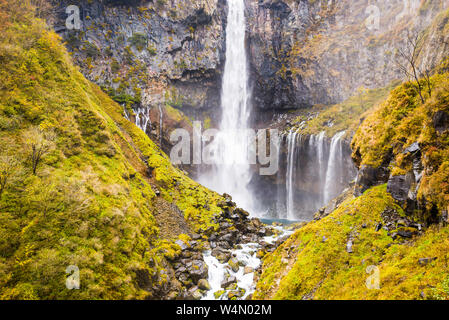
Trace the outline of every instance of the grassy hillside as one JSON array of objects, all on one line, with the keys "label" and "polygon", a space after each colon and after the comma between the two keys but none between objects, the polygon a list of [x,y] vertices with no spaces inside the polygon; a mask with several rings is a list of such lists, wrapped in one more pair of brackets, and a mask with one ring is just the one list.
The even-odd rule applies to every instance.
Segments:
[{"label": "grassy hillside", "polygon": [[[258,282],[254,299],[376,299],[441,299],[449,297],[448,283],[449,271],[449,228],[433,226],[422,235],[407,241],[399,237],[395,240],[382,228],[376,232],[378,223],[385,224],[386,210],[393,211],[399,216],[404,216],[403,212],[386,191],[386,185],[368,190],[362,197],[348,199],[331,215],[321,220],[312,222],[299,230],[264,260],[263,272]],[[373,267],[378,267],[380,289],[367,286],[375,272]],[[347,252],[350,239],[352,243],[351,252]],[[400,224],[393,227],[399,230],[404,228]]]},{"label": "grassy hillside", "polygon": [[413,165],[412,160],[403,151],[417,141],[421,148],[424,173],[419,189],[419,197],[422,202],[426,202],[429,210],[435,207],[440,211],[449,209],[449,134],[447,130],[439,131],[435,123],[437,113],[449,113],[449,73],[443,73],[431,77],[432,95],[425,93],[426,102],[422,104],[415,88],[411,83],[406,83],[393,90],[389,98],[370,115],[358,130],[352,143],[352,147],[354,151],[353,157],[359,165],[367,165],[375,168],[391,161],[390,168],[393,175],[400,175],[412,170]]},{"label": "grassy hillside", "polygon": [[[0,15],[5,23],[0,23],[4,29],[0,35],[0,289],[0,299],[111,299],[156,298],[163,286],[168,282],[165,257],[180,248],[172,243],[176,238],[187,239],[185,234],[218,227],[211,220],[219,211],[216,205],[219,196],[200,186],[171,166],[169,160],[143,132],[122,117],[122,109],[95,85],[87,81],[74,66],[58,36],[29,14],[29,7],[21,2],[0,1]],[[66,267],[76,265],[80,270],[81,290],[66,289]]]}]

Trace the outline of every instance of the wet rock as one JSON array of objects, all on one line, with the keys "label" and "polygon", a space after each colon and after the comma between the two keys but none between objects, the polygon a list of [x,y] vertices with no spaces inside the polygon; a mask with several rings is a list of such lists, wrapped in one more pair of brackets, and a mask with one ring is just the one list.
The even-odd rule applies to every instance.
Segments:
[{"label": "wet rock", "polygon": [[376,232],[380,231],[383,226],[382,223],[378,223],[376,226],[375,230]]},{"label": "wet rock", "polygon": [[203,295],[199,289],[198,287],[191,287],[193,288],[189,289],[188,294],[186,298],[189,300],[199,300],[201,299]]},{"label": "wet rock", "polygon": [[208,281],[209,280],[204,279],[200,279],[198,282],[198,288],[202,290],[206,290],[207,291],[211,289],[210,285]]},{"label": "wet rock", "polygon": [[223,288],[227,288],[233,284],[237,283],[237,279],[233,276],[227,276],[229,277],[225,277],[225,278],[221,283],[221,287]]},{"label": "wet rock", "polygon": [[218,249],[214,249],[211,254],[221,263],[225,263],[228,262],[231,257],[231,253],[228,251],[223,251],[222,249],[216,248]]},{"label": "wet rock", "polygon": [[214,292],[214,296],[216,300],[217,300],[223,296],[226,292],[225,290],[221,290]]},{"label": "wet rock", "polygon": [[230,260],[229,259],[228,264],[233,272],[238,272],[239,268],[238,260],[234,258]]},{"label": "wet rock", "polygon": [[249,274],[254,272],[254,269],[251,267],[247,266],[245,267],[244,268],[244,275]]}]

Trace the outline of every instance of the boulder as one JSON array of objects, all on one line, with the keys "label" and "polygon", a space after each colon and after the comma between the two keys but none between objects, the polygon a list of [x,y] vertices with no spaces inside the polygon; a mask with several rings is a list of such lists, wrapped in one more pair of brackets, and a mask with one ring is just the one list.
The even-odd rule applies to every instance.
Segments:
[{"label": "boulder", "polygon": [[204,279],[200,279],[198,282],[198,288],[202,290],[206,290],[207,291],[211,289],[210,285],[208,281],[209,280]]},{"label": "boulder", "polygon": [[228,261],[228,264],[233,272],[238,272],[239,268],[238,260],[234,258]]},{"label": "boulder", "polygon": [[196,283],[201,279],[207,278],[208,274],[208,268],[204,261],[198,260],[194,260],[190,268],[188,268],[188,271],[193,281]]},{"label": "boulder", "polygon": [[418,263],[422,266],[425,266],[434,261],[438,259],[435,257],[433,258],[423,258],[419,259]]},{"label": "boulder", "polygon": [[444,111],[437,111],[434,115],[432,121],[433,119],[433,125],[436,131],[440,134],[449,129],[449,114]]},{"label": "boulder", "polygon": [[233,276],[229,276],[225,278],[221,283],[221,287],[223,288],[227,288],[233,284],[237,283],[237,279]]}]

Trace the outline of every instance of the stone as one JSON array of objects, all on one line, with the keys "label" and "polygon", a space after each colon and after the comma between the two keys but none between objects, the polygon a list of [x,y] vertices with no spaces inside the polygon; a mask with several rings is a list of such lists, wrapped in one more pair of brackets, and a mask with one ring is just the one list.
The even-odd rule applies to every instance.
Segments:
[{"label": "stone", "polygon": [[188,249],[189,247],[184,241],[180,240],[176,240],[175,243],[176,244],[182,249],[180,250],[184,250],[183,251]]},{"label": "stone", "polygon": [[418,142],[416,142],[414,143],[403,151],[404,154],[415,153],[421,150],[421,149]]},{"label": "stone", "polygon": [[449,129],[449,114],[444,111],[440,110],[435,113],[433,117],[433,125],[436,131],[441,134]]},{"label": "stone", "polygon": [[244,275],[249,274],[254,272],[254,269],[252,267],[246,266],[244,268]]},{"label": "stone", "polygon": [[238,260],[234,258],[228,261],[228,264],[233,272],[238,272],[239,268]]},{"label": "stone", "polygon": [[236,283],[237,281],[237,279],[233,276],[229,276],[225,278],[221,283],[221,287],[223,288],[227,288],[231,285]]},{"label": "stone", "polygon": [[198,287],[192,287],[188,292],[188,300],[199,300],[201,299],[203,295],[199,289]]},{"label": "stone", "polygon": [[193,281],[196,283],[201,279],[207,278],[208,274],[208,268],[204,261],[199,260],[195,260],[192,264],[188,271]]},{"label": "stone", "polygon": [[208,281],[209,280],[204,279],[200,279],[198,282],[198,288],[202,290],[206,290],[207,291],[211,289],[210,285]]},{"label": "stone", "polygon": [[434,258],[423,258],[419,259],[418,263],[422,266],[425,266],[434,261],[438,259],[436,257]]},{"label": "stone", "polygon": [[400,202],[404,203],[407,201],[409,193],[412,183],[410,175],[400,175],[398,176],[391,176],[388,181],[387,188],[387,192],[391,194],[394,199]]}]

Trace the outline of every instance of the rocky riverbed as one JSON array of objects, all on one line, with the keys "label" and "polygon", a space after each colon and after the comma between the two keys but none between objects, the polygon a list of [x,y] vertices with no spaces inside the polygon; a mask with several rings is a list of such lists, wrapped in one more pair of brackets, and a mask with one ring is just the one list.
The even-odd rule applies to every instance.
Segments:
[{"label": "rocky riverbed", "polygon": [[202,241],[202,236],[193,233],[190,240],[185,241],[179,240],[175,243],[181,248],[180,254],[174,257],[170,263],[176,278],[184,289],[169,295],[170,299],[191,299],[195,300],[206,299],[248,299],[255,289],[255,283],[254,278],[260,267],[262,258],[268,253],[274,251],[292,232],[295,226],[284,226],[280,224],[266,225],[256,218],[249,218],[249,213],[237,207],[230,196],[225,195],[226,200],[221,203],[222,213],[216,218],[220,227],[218,232],[210,230],[208,236],[208,241]]}]

